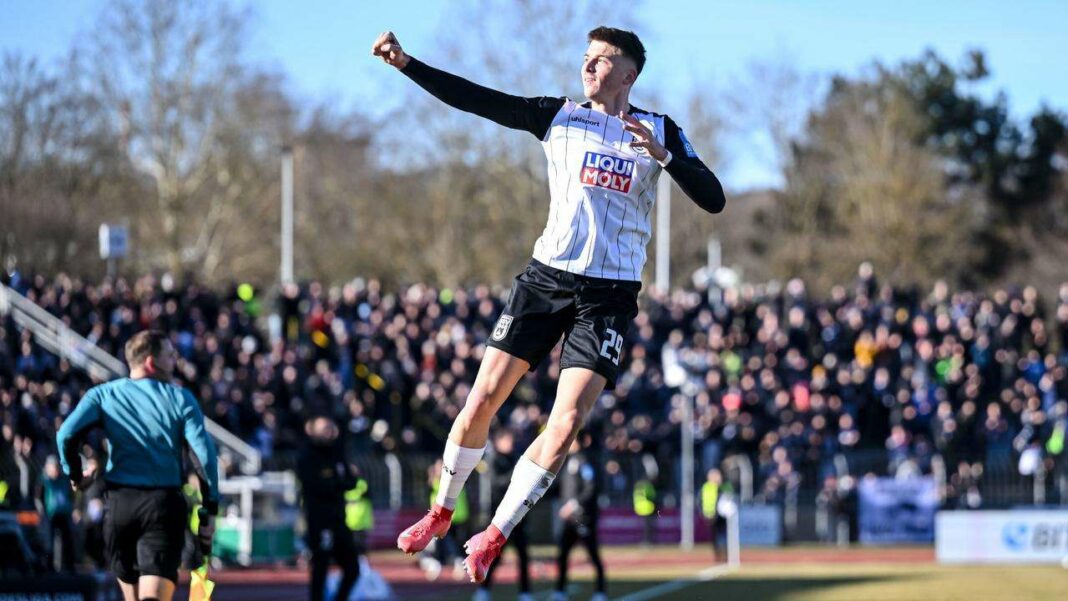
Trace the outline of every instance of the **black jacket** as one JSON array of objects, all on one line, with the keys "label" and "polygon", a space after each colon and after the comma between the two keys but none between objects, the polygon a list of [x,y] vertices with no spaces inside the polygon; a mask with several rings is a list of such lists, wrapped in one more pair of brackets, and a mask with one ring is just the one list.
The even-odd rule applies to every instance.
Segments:
[{"label": "black jacket", "polygon": [[309,527],[326,527],[344,524],[345,510],[344,492],[355,486],[357,479],[345,460],[342,445],[338,442],[330,445],[306,444],[301,451],[298,461],[297,472],[301,483],[303,506]]},{"label": "black jacket", "polygon": [[559,474],[560,497],[563,504],[573,499],[578,502],[579,507],[569,518],[570,522],[591,526],[595,525],[599,515],[598,498],[600,490],[596,466],[583,451],[570,456],[565,463]]}]

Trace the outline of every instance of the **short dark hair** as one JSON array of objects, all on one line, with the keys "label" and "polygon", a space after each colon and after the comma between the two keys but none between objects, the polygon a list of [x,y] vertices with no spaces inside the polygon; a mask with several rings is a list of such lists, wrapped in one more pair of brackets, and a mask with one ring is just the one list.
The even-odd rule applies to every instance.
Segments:
[{"label": "short dark hair", "polygon": [[643,44],[634,32],[603,26],[591,30],[588,34],[588,42],[599,41],[609,44],[619,49],[622,54],[635,62],[638,74],[642,72],[646,59],[646,52]]},{"label": "short dark hair", "polygon": [[163,348],[163,344],[167,337],[162,331],[156,330],[146,330],[136,334],[126,343],[124,351],[127,362],[132,367],[137,366],[144,362],[148,357],[158,357]]}]

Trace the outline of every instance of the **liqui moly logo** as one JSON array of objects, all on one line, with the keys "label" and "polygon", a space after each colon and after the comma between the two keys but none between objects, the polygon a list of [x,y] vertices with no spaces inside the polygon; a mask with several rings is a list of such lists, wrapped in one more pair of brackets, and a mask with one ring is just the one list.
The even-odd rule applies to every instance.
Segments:
[{"label": "liqui moly logo", "polygon": [[628,193],[631,186],[635,165],[634,161],[594,152],[586,152],[581,173],[581,182],[585,185],[593,185],[624,193]]}]

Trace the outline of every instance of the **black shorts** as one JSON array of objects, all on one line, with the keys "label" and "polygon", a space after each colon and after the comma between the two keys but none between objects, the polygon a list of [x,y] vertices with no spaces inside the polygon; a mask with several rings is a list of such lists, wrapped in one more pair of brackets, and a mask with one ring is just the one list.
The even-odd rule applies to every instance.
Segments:
[{"label": "black shorts", "polygon": [[528,361],[532,371],[563,336],[564,342],[560,368],[580,367],[589,369],[607,378],[607,389],[613,389],[619,371],[624,337],[638,311],[637,298],[641,282],[606,279],[579,275],[550,267],[536,260],[531,260],[525,270],[514,279],[509,299],[486,344]]},{"label": "black shorts", "polygon": [[189,518],[187,502],[178,488],[165,488],[147,489],[108,484],[104,521],[104,535],[108,565],[120,581],[134,584],[140,575],[152,575],[162,577],[177,583],[179,566]]}]

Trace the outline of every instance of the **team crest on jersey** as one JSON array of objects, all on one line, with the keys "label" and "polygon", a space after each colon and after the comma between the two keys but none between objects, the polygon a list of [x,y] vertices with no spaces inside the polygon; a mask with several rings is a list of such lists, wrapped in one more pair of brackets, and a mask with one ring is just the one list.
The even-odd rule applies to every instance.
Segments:
[{"label": "team crest on jersey", "polygon": [[492,335],[492,339],[498,341],[502,340],[507,334],[513,319],[511,315],[502,314],[498,320]]},{"label": "team crest on jersey", "polygon": [[624,193],[628,193],[631,186],[635,165],[635,161],[595,152],[586,152],[581,172],[581,184],[586,185],[592,185]]}]

